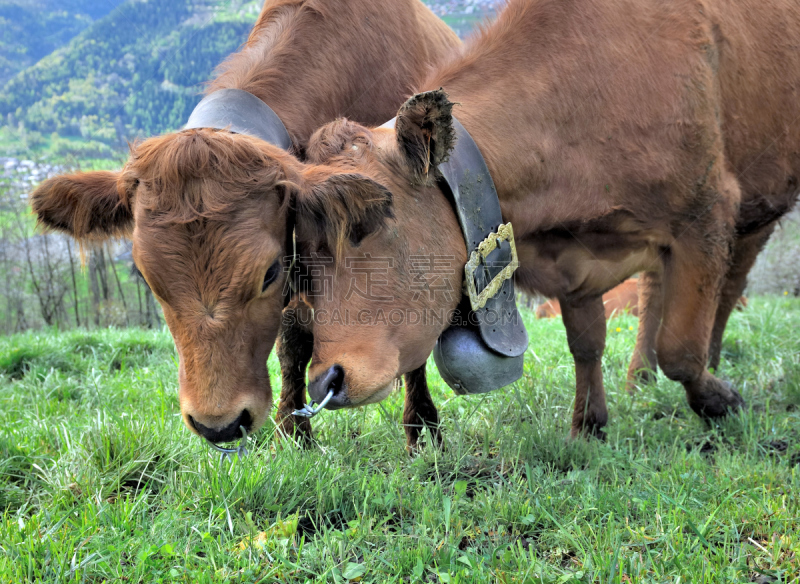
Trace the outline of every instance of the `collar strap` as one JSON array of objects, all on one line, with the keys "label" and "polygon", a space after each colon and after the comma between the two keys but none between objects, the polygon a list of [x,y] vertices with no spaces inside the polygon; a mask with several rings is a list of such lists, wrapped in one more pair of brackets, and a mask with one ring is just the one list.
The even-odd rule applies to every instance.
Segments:
[{"label": "collar strap", "polygon": [[230,88],[216,91],[205,97],[194,109],[184,129],[208,128],[221,129],[258,138],[286,150],[292,148],[292,141],[281,119],[267,104],[256,96],[244,90]]},{"label": "collar strap", "polygon": [[[513,274],[519,265],[511,223],[504,224],[498,195],[486,163],[475,141],[461,123],[453,116],[453,126],[456,136],[455,146],[447,161],[440,164],[438,168],[442,176],[438,186],[451,198],[466,244],[469,258],[465,268],[465,292],[469,298],[469,305],[477,320],[483,342],[494,351],[506,357],[520,357],[528,347],[528,335],[516,306]],[[384,124],[379,128],[395,129],[396,117]]]},{"label": "collar strap", "polygon": [[528,335],[516,306],[513,273],[519,266],[511,223],[504,224],[498,195],[488,168],[477,144],[461,123],[453,117],[453,125],[456,136],[455,146],[447,161],[438,166],[442,175],[441,188],[450,192],[470,256],[465,269],[465,284],[471,307],[477,319],[482,339],[494,351],[508,357],[519,357],[528,347]]}]

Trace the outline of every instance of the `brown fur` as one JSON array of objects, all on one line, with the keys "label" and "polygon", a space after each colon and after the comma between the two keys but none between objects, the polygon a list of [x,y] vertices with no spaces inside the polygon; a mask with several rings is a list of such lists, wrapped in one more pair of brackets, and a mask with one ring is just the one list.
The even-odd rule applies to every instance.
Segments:
[{"label": "brown fur", "polygon": [[276,347],[276,353],[280,362],[282,377],[281,396],[276,421],[280,432],[287,437],[294,437],[305,446],[309,445],[312,438],[311,419],[292,415],[295,410],[303,408],[306,403],[306,370],[313,352],[313,332],[311,314],[311,307],[302,299],[296,296],[284,310],[283,319],[291,324],[282,328]]},{"label": "brown fur", "polygon": [[267,2],[243,50],[231,55],[218,69],[216,79],[209,84],[208,92],[233,87],[251,92],[269,104],[283,120],[299,152],[303,152],[313,131],[329,121],[344,116],[370,124],[380,124],[393,117],[399,103],[412,92],[413,85],[433,64],[441,61],[459,42],[455,34],[424,5],[416,0],[393,0],[389,3],[360,0],[272,0]]},{"label": "brown fur", "polygon": [[434,175],[434,167],[439,163],[446,161],[454,144],[454,131],[452,121],[453,105],[442,92],[418,95],[409,99],[400,109],[397,115],[395,125],[401,148],[414,173],[414,182],[429,184]]},{"label": "brown fur", "polygon": [[427,428],[432,442],[437,446],[441,446],[442,440],[437,409],[432,400],[426,380],[425,364],[424,365],[404,375],[405,387],[405,399],[403,421],[409,453],[413,453],[417,449],[420,436],[423,428]]},{"label": "brown fur", "polygon": [[[329,222],[331,218],[311,201],[305,202],[298,187],[301,172],[292,156],[257,139],[224,131],[203,129],[184,131],[150,139],[132,147],[130,159],[121,173],[98,172],[57,177],[44,182],[30,197],[40,223],[84,241],[131,235],[135,262],[160,301],[179,354],[179,396],[185,423],[195,431],[189,416],[210,429],[229,428],[245,408],[253,416],[252,432],[264,423],[273,401],[265,362],[280,329],[285,274],[261,292],[266,271],[290,253],[287,226],[295,208]],[[374,125],[392,117],[415,83],[431,66],[460,44],[454,33],[417,0],[394,0],[390,3],[367,0],[268,0],[245,46],[222,65],[207,91],[229,88],[246,89],[266,101],[284,122],[298,155],[303,155],[312,130],[344,114]],[[359,218],[343,212],[334,225],[355,243],[388,216],[387,193],[379,188],[372,202],[363,203]],[[284,396],[287,403],[298,404],[304,393],[295,372],[291,372],[291,393]],[[337,179],[318,185],[315,195],[337,200]],[[281,352],[288,367],[305,366],[301,346],[292,361],[285,345]],[[300,432],[311,427],[300,423]]]},{"label": "brown fur", "polygon": [[[727,163],[739,182],[742,198],[736,226],[737,237],[716,314],[709,349],[708,366],[715,371],[719,367],[723,333],[730,315],[747,284],[747,275],[775,227],[777,220],[795,205],[798,195],[798,171],[800,156],[797,145],[800,126],[796,104],[800,98],[797,73],[800,68],[800,54],[797,50],[797,24],[800,17],[800,5],[782,0],[772,0],[764,5],[752,0],[730,9],[724,2],[708,2],[704,4],[712,27],[712,42],[709,51],[718,75],[722,132],[726,137],[724,148]],[[659,308],[654,307],[649,318],[640,321],[640,333],[628,375],[628,384],[631,388],[640,380],[653,379],[656,364],[652,360],[655,338],[660,321]],[[662,290],[658,289],[652,293],[660,295]],[[780,62],[780,71],[774,68]]]},{"label": "brown fur", "polygon": [[131,211],[127,190],[124,185],[118,185],[120,174],[115,172],[101,171],[102,172],[58,176],[47,180],[32,193],[30,200],[32,208],[37,215],[38,223],[51,228],[69,232],[77,239],[83,241],[101,240],[129,235],[131,220]]},{"label": "brown fur", "polygon": [[[730,3],[719,0],[512,0],[495,24],[487,28],[464,53],[430,75],[412,104],[441,108],[437,87],[445,88],[457,116],[479,145],[496,184],[505,220],[513,222],[521,264],[515,278],[522,289],[559,299],[576,368],[577,391],[572,433],[599,432],[607,419],[601,367],[606,328],[601,294],[640,270],[648,293],[641,316],[657,324],[640,328],[653,349],[651,356],[670,378],[684,384],[690,405],[703,417],[721,416],[744,403],[738,393],[705,370],[713,323],[735,236],[773,220],[795,202],[800,165],[800,101],[796,97],[800,82],[800,5],[790,0]],[[453,309],[459,298],[441,298],[432,305],[412,300],[410,255],[420,252],[453,256],[463,266],[464,243],[448,202],[436,187],[418,181],[421,151],[435,167],[437,154],[422,138],[448,132],[447,125],[412,124],[371,131],[374,148],[315,161],[361,173],[391,190],[395,220],[346,255],[394,258],[394,269],[381,289],[400,309]],[[443,326],[346,326],[330,323],[317,328],[308,391],[319,391],[314,382],[335,364],[346,372],[340,404],[370,403],[383,397],[390,379],[423,363]],[[314,298],[315,310],[377,311],[377,303],[349,296],[347,278],[342,278],[330,299]],[[324,174],[304,171],[305,183],[324,180]]]},{"label": "brown fur", "polygon": [[[358,175],[342,174],[334,174],[317,184],[312,190],[309,196],[299,195],[296,204],[297,213],[305,218],[310,223],[302,238],[307,242],[313,240],[318,245],[323,245],[340,257],[347,238],[356,247],[363,237],[377,230],[383,223],[386,218],[392,217],[391,206],[391,193],[383,186]],[[320,239],[314,239],[318,233]]]}]

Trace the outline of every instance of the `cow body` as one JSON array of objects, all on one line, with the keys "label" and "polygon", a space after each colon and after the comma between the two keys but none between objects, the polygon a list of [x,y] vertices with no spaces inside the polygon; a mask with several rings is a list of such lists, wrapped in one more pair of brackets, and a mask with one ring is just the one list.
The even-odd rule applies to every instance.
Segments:
[{"label": "cow body", "polygon": [[[795,205],[798,194],[799,141],[798,110],[800,67],[800,53],[796,48],[798,40],[797,27],[800,20],[800,6],[795,2],[774,0],[764,3],[751,1],[732,3],[710,1],[699,5],[711,30],[709,48],[716,77],[716,88],[725,160],[741,191],[741,202],[736,223],[736,238],[728,270],[722,288],[710,340],[708,366],[716,371],[719,367],[723,333],[732,310],[740,305],[749,272],[781,217]],[[662,285],[661,273],[652,271],[643,273],[640,283],[643,308],[635,353],[628,372],[629,388],[640,379],[652,380],[657,360],[655,342],[660,320]]]},{"label": "cow body", "polygon": [[232,55],[218,67],[215,79],[209,84],[207,93],[226,88],[242,89],[256,95],[276,111],[292,137],[296,151],[302,156],[311,133],[323,124],[343,116],[370,124],[380,124],[390,118],[426,72],[461,44],[454,32],[419,0],[394,0],[390,3],[361,0],[267,0],[243,50]]},{"label": "cow body", "polygon": [[[600,432],[607,419],[601,367],[606,332],[602,294],[638,271],[657,278],[642,306],[655,358],[668,377],[683,384],[692,409],[706,417],[719,417],[744,403],[738,393],[704,369],[719,295],[737,238],[766,226],[795,202],[800,171],[800,100],[796,99],[800,81],[800,4],[787,0],[731,3],[694,0],[512,0],[498,19],[458,57],[435,71],[399,112],[394,129],[367,129],[356,125],[323,128],[311,141],[356,145],[350,149],[330,149],[312,162],[328,165],[304,172],[312,194],[329,196],[349,189],[329,177],[345,168],[354,175],[351,199],[392,200],[384,229],[342,253],[401,258],[380,295],[394,298],[395,305],[429,310],[406,290],[415,270],[406,258],[413,253],[440,253],[461,262],[464,242],[448,203],[435,184],[435,168],[452,150],[451,110],[481,149],[497,188],[504,219],[513,223],[520,260],[515,282],[524,290],[559,299],[576,368],[576,397],[572,433]],[[380,397],[392,376],[422,364],[435,340],[437,331],[412,326],[345,328],[331,323],[314,331],[325,342],[316,344],[310,374],[312,396],[328,389],[318,385],[335,366],[340,374],[338,407],[368,403]],[[375,303],[349,297],[343,288],[331,300],[315,299],[315,309],[375,309]],[[325,238],[304,230],[309,248],[325,252]],[[441,299],[435,307],[453,309],[459,299]]]}]

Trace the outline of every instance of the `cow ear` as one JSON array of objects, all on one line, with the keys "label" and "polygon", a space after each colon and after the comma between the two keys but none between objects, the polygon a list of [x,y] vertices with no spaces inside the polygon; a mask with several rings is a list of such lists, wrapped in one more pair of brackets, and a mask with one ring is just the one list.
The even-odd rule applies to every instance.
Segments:
[{"label": "cow ear", "polygon": [[336,174],[324,176],[313,176],[320,171],[312,170],[306,178],[308,187],[297,195],[296,206],[298,232],[298,239],[324,244],[339,257],[347,239],[354,246],[358,246],[364,238],[377,231],[384,225],[387,218],[393,218],[391,192],[380,184],[362,175],[356,174]]},{"label": "cow ear", "polygon": [[418,94],[410,98],[399,110],[395,124],[395,129],[398,142],[413,173],[415,181],[419,183],[429,183],[435,174],[435,168],[447,160],[455,143],[452,113],[453,104],[443,89]]},{"label": "cow ear", "polygon": [[362,156],[364,152],[372,149],[373,145],[369,130],[363,126],[344,118],[340,118],[321,127],[310,137],[306,151],[307,162],[314,164],[328,164],[336,157],[343,157],[353,160]]},{"label": "cow ear", "polygon": [[133,219],[130,204],[130,195],[136,184],[125,173],[102,171],[76,174],[56,176],[45,181],[30,195],[31,207],[38,217],[39,224],[68,234],[80,241],[101,240],[129,235],[133,224]]}]

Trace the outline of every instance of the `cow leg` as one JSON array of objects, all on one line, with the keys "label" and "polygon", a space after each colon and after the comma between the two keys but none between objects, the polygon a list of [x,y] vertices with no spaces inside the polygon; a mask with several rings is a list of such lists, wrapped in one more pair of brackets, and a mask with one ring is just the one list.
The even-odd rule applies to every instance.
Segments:
[{"label": "cow leg", "polygon": [[661,316],[663,305],[663,293],[660,272],[642,272],[639,277],[638,284],[638,297],[639,324],[635,349],[628,371],[626,388],[629,392],[634,390],[637,384],[655,382],[657,361],[656,352],[656,339],[661,320]]},{"label": "cow leg", "polygon": [[713,326],[709,348],[709,359],[708,366],[716,372],[719,368],[723,334],[731,313],[744,292],[747,282],[747,276],[758,256],[774,230],[776,223],[773,222],[756,231],[743,237],[738,238],[735,243],[732,261],[724,282]]},{"label": "cow leg", "polygon": [[664,290],[662,323],[657,336],[657,351],[658,365],[669,379],[681,382],[684,386],[690,406],[699,415],[705,418],[717,418],[744,405],[742,397],[726,383],[717,378],[706,370],[708,350],[722,276],[726,265],[729,236],[721,227],[714,233],[714,224],[710,219],[692,233],[686,232],[675,242],[664,258],[663,286]]},{"label": "cow leg", "polygon": [[607,423],[608,415],[603,384],[601,363],[605,346],[606,330],[605,311],[601,295],[573,303],[560,299],[563,321],[566,329],[569,348],[575,361],[576,379],[576,394],[571,433],[573,438],[581,434],[592,435],[602,438],[606,437],[602,429]]},{"label": "cow leg", "polygon": [[306,370],[312,355],[313,347],[312,318],[311,307],[299,298],[294,298],[284,310],[282,326],[276,348],[282,375],[282,383],[279,406],[276,418],[276,424],[280,432],[288,436],[295,436],[303,445],[310,443],[312,436],[311,421],[307,418],[293,415],[293,411],[302,408],[306,402]]},{"label": "cow leg", "polygon": [[427,428],[433,442],[439,447],[442,442],[437,409],[432,400],[427,383],[425,365],[404,375],[405,389],[405,399],[403,423],[407,439],[407,448],[410,454],[417,450],[419,437],[423,428]]}]

